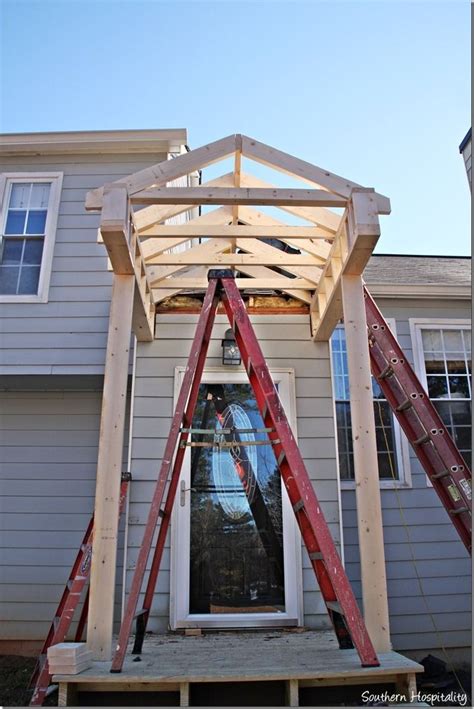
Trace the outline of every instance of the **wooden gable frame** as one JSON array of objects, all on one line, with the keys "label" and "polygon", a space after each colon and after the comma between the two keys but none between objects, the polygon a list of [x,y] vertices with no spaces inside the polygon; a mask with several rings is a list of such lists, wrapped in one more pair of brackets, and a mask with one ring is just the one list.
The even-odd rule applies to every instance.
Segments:
[{"label": "wooden gable frame", "polygon": [[[275,289],[310,305],[311,329],[314,339],[327,339],[342,314],[340,280],[343,274],[361,274],[380,234],[377,215],[391,212],[388,198],[349,180],[243,135],[232,135],[130,175],[87,193],[86,209],[102,211],[100,232],[115,273],[135,275],[133,330],[139,340],[153,340],[155,304],[173,294],[205,289],[207,269],[217,266],[235,269],[240,288]],[[263,164],[308,184],[308,188],[280,188],[242,170],[242,158]],[[233,170],[198,186],[178,187],[172,181],[232,156],[234,160]],[[216,209],[179,224],[170,224],[169,219],[189,212],[196,205],[216,205]],[[278,208],[281,219],[260,210],[258,206]],[[284,220],[285,213],[298,218],[302,226]]]}]

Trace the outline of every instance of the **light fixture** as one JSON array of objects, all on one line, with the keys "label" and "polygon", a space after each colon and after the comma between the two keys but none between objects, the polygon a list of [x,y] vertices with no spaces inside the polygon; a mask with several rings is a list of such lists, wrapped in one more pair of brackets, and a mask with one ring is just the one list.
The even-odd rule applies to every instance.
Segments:
[{"label": "light fixture", "polygon": [[239,349],[237,345],[233,331],[230,327],[225,333],[224,338],[221,342],[221,345],[223,350],[222,359],[222,363],[225,365],[239,365],[241,362],[241,358]]}]

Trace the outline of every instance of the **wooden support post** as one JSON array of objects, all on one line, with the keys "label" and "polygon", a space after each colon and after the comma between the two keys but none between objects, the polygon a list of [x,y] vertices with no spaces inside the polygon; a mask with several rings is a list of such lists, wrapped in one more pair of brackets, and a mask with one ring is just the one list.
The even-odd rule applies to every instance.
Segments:
[{"label": "wooden support post", "polygon": [[180,702],[179,707],[190,707],[190,686],[188,682],[181,682],[179,687],[180,695]]},{"label": "wooden support post", "polygon": [[377,653],[391,650],[390,637],[381,505],[376,439],[366,319],[362,279],[360,275],[343,275],[341,279],[350,389],[350,402],[356,490],[357,515],[361,568],[362,593],[365,623]]},{"label": "wooden support post", "polygon": [[77,685],[73,683],[67,682],[60,682],[58,692],[58,707],[78,706],[78,698]]},{"label": "wooden support post", "polygon": [[412,703],[417,697],[416,673],[408,673],[406,674],[397,675],[396,682],[396,689],[397,693],[403,695],[408,703]]},{"label": "wooden support post", "polygon": [[93,554],[92,553],[87,645],[96,660],[108,661],[111,657],[115,580],[121,479],[128,376],[135,279],[135,275],[114,275],[106,356],[98,457],[94,519]]},{"label": "wooden support post", "polygon": [[299,679],[289,679],[285,681],[285,686],[286,706],[293,707],[299,707]]}]

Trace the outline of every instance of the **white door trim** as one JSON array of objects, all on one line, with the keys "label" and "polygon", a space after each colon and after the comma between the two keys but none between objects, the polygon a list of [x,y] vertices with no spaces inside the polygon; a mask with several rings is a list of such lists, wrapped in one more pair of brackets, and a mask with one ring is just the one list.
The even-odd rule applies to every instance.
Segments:
[{"label": "white door trim", "polygon": [[[221,628],[244,627],[265,627],[289,625],[301,625],[303,621],[303,599],[301,537],[287,493],[283,485],[282,505],[284,538],[285,613],[239,614],[189,614],[189,578],[190,574],[189,555],[190,526],[189,503],[189,492],[186,493],[186,503],[184,507],[180,505],[180,487],[178,490],[171,521],[170,596],[170,625],[172,629],[195,627]],[[271,368],[270,372],[275,383],[279,384],[279,394],[290,425],[296,438],[296,411],[295,378],[294,370],[290,368]],[[248,383],[248,378],[244,370],[231,370],[227,367],[209,367],[204,369],[202,383]],[[187,448],[180,479],[185,481],[185,489],[190,490],[190,449]],[[174,394],[175,406],[179,392],[185,367],[175,367]]]}]

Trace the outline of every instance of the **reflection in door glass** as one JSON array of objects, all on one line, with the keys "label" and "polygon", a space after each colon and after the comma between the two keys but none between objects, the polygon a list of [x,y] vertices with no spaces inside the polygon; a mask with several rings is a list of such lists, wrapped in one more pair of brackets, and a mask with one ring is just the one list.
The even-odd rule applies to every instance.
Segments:
[{"label": "reflection in door glass", "polygon": [[[214,429],[215,435],[193,434],[192,442],[212,443],[216,445],[191,448],[191,546],[190,569],[190,613],[210,614],[227,613],[276,613],[285,611],[281,479],[271,445],[262,445],[268,438],[250,384],[201,384],[192,429]],[[228,431],[233,428],[239,429],[240,433]]]}]

